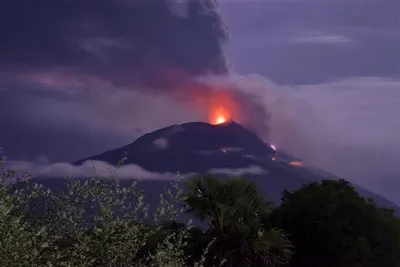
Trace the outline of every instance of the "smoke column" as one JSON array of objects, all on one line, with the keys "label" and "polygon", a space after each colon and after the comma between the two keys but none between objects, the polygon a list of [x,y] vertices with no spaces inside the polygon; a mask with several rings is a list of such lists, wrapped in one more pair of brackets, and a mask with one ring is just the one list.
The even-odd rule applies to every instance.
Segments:
[{"label": "smoke column", "polygon": [[[206,115],[210,109],[215,109],[221,106],[229,111],[233,119],[252,129],[265,138],[269,137],[270,130],[268,125],[269,119],[269,114],[258,95],[251,91],[244,88],[239,88],[237,83],[233,82],[231,78],[234,75],[228,60],[224,53],[224,45],[228,38],[227,30],[221,18],[216,0],[168,1],[159,0],[157,10],[162,16],[158,30],[150,31],[151,40],[158,40],[162,46],[162,60],[143,60],[150,66],[145,74],[141,73],[139,81],[148,87],[143,87],[161,94],[167,94],[188,104],[188,108],[200,109]],[[168,36],[169,42],[162,42],[162,36]],[[153,2],[147,6],[155,7]],[[146,76],[149,80],[143,80]],[[241,86],[249,87],[241,83]],[[143,9],[148,7],[143,5]]]}]

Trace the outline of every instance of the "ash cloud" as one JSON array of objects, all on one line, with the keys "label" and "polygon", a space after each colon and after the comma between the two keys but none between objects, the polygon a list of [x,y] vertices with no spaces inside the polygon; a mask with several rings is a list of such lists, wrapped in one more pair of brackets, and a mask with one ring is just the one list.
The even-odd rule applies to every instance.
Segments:
[{"label": "ash cloud", "polygon": [[[70,95],[76,94],[92,98],[92,90],[96,98],[106,97],[103,91],[116,90],[116,95],[129,94],[133,91],[140,91],[145,95],[159,95],[172,98],[198,113],[207,114],[215,94],[222,91],[240,112],[240,121],[247,126],[255,125],[254,118],[266,120],[268,115],[263,106],[251,92],[245,92],[228,87],[218,88],[214,85],[201,81],[196,77],[212,75],[228,75],[231,71],[224,53],[224,45],[228,38],[227,31],[219,13],[217,0],[201,0],[174,2],[163,0],[145,1],[139,0],[131,1],[125,0],[71,1],[67,4],[61,1],[43,1],[39,3],[21,0],[13,1],[9,0],[2,4],[3,8],[0,14],[0,31],[8,36],[7,41],[0,44],[0,70],[6,73],[7,79],[1,79],[0,85],[6,81],[6,87],[10,88],[34,86],[42,90]],[[263,122],[262,127],[255,128],[259,133],[268,134],[267,124]],[[130,97],[132,104],[137,104],[135,97]],[[107,103],[107,99],[91,101]],[[82,110],[84,117],[89,114]]]},{"label": "ash cloud", "polygon": [[[225,55],[224,46],[228,38],[227,30],[221,19],[218,2],[214,0],[189,0],[181,1],[155,0],[150,1],[138,0],[89,0],[83,1],[73,0],[66,3],[60,0],[52,1],[48,0],[37,2],[22,0],[8,0],[3,3],[0,13],[0,31],[7,41],[0,43],[0,75],[8,77],[0,80],[0,87],[13,88],[22,87],[24,91],[27,86],[70,95],[79,94],[90,98],[90,90],[97,91],[100,98],[104,88],[129,91],[140,91],[151,96],[155,94],[171,97],[189,107],[205,114],[216,91],[224,91],[241,112],[243,124],[254,125],[249,119],[268,116],[258,99],[249,92],[245,92],[231,88],[218,88],[198,80],[198,76],[219,75],[227,75],[232,71]],[[266,124],[260,132],[267,133]],[[195,98],[202,100],[194,106]]]},{"label": "ash cloud", "polygon": [[[185,1],[181,4],[163,0],[146,1],[142,0],[74,0],[66,2],[61,0],[30,1],[26,0],[2,0],[0,15],[0,31],[4,40],[0,43],[0,69],[8,71],[38,73],[56,69],[65,76],[93,75],[107,79],[116,85],[127,86],[135,84],[158,84],[165,70],[174,73],[184,72],[190,75],[202,75],[208,72],[219,74],[228,72],[224,54],[221,46],[227,38],[227,33],[217,10],[217,3],[213,0]],[[174,11],[180,4],[187,11],[178,15]]]}]

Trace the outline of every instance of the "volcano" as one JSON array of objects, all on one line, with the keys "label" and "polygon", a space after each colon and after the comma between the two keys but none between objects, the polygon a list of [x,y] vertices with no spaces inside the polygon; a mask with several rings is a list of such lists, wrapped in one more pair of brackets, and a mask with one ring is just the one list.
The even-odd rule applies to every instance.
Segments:
[{"label": "volcano", "polygon": [[[256,182],[265,196],[279,203],[283,189],[294,190],[304,184],[325,179],[339,179],[341,178],[306,164],[302,160],[277,149],[271,144],[261,139],[253,132],[234,121],[229,121],[224,123],[214,125],[202,122],[193,122],[169,126],[144,135],[132,143],[120,148],[115,149],[77,161],[73,164],[80,165],[87,161],[102,161],[114,165],[125,155],[127,159],[123,164],[134,164],[140,166],[148,171],[160,173],[195,173],[199,174],[212,173],[222,178],[228,178],[234,175],[241,175]],[[393,207],[399,212],[400,208],[386,199],[359,186],[354,185],[360,194],[366,197],[374,199],[379,206],[386,207]],[[154,190],[158,181],[148,181],[154,185],[149,187]]]},{"label": "volcano", "polygon": [[255,155],[259,158],[265,156],[270,158],[274,151],[254,133],[233,121],[213,125],[202,122],[195,122],[178,125],[173,125],[144,135],[129,145],[74,162],[75,165],[80,165],[89,160],[102,161],[114,165],[125,155],[127,159],[123,164],[135,164],[140,166],[148,171],[155,172],[174,172],[187,173],[191,172],[204,173],[215,168],[228,168],[232,169],[245,168],[258,162],[249,155]]},{"label": "volcano", "polygon": [[[206,174],[210,173],[222,179],[228,179],[234,176],[243,176],[255,182],[266,197],[278,203],[283,190],[294,190],[308,183],[325,179],[339,179],[341,178],[306,164],[300,159],[281,151],[271,144],[263,140],[252,131],[233,121],[229,121],[215,125],[201,122],[193,122],[169,126],[144,135],[128,145],[118,148],[74,162],[77,167],[88,161],[100,161],[115,165],[125,156],[124,165],[134,164],[138,165],[148,171],[155,173]],[[141,183],[148,199],[157,199],[169,182],[164,180],[148,179]],[[400,208],[384,198],[355,184],[354,186],[362,196],[374,199],[378,206],[393,208],[400,214]],[[65,188],[65,181],[61,179],[35,178],[36,181],[51,189]],[[129,183],[137,177],[132,177],[131,181],[124,179],[122,183]]]}]

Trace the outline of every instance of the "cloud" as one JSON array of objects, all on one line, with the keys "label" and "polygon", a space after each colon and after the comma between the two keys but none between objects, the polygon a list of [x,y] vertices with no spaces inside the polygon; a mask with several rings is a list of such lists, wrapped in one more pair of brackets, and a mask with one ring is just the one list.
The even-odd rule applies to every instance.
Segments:
[{"label": "cloud", "polygon": [[32,177],[50,178],[65,177],[73,178],[94,177],[103,177],[111,179],[117,178],[120,179],[144,179],[167,180],[172,180],[177,177],[177,174],[171,173],[161,173],[149,172],[137,165],[130,164],[117,168],[105,162],[99,161],[87,161],[78,167],[67,162],[47,164],[23,161],[6,161],[6,167],[10,169],[17,170],[19,173],[26,172]]},{"label": "cloud", "polygon": [[[400,69],[400,55],[397,51],[400,44],[400,37],[397,33],[400,29],[397,12],[400,7],[400,2],[396,1],[386,2],[370,0],[366,1],[300,1],[296,3],[292,1],[254,1],[250,4],[243,1],[221,1],[221,10],[222,16],[229,28],[230,39],[226,46],[229,58],[238,73],[249,74],[255,73],[264,75],[275,82],[282,85],[287,84],[291,85],[324,83],[329,81],[357,76],[399,77]],[[297,43],[292,41],[293,38],[307,38],[300,41],[319,41],[319,43]],[[344,37],[351,42],[346,43]],[[324,35],[330,37],[324,39]]]},{"label": "cloud", "polygon": [[233,176],[240,176],[252,174],[256,174],[258,175],[263,174],[267,174],[268,172],[264,169],[258,166],[250,166],[246,168],[227,169],[225,168],[217,168],[209,170],[209,173],[212,174],[221,174]]},{"label": "cloud", "polygon": [[[52,118],[57,117],[75,131],[123,132],[128,135],[137,130],[137,124],[145,131],[153,129],[147,125],[156,125],[159,120],[166,126],[172,122],[185,121],[187,117],[203,120],[209,110],[221,105],[249,114],[240,119],[244,123],[254,117],[268,117],[267,113],[260,102],[251,93],[227,88],[216,88],[196,79],[200,76],[229,74],[230,70],[224,51],[224,45],[228,36],[220,15],[217,2],[213,0],[197,0],[172,3],[166,0],[145,1],[105,0],[84,2],[74,0],[66,5],[59,1],[46,1],[39,4],[22,0],[16,1],[7,0],[0,12],[0,30],[11,34],[7,41],[0,44],[0,79],[0,86],[19,94],[32,90],[34,94],[27,94],[17,101],[23,104],[27,114],[23,119],[28,125],[35,119],[39,123],[59,123]],[[144,116],[140,111],[148,106],[157,108],[162,116]],[[166,112],[167,102],[174,106]],[[178,110],[189,110],[189,115]],[[59,100],[68,97],[68,103]]]},{"label": "cloud", "polygon": [[[318,84],[293,86],[281,86],[260,75],[232,75],[225,77],[211,77],[208,81],[217,85],[227,85],[238,90],[249,91],[264,103],[265,108],[269,114],[267,123],[270,130],[269,140],[278,147],[302,159],[307,163],[346,178],[373,191],[383,194],[388,191],[383,190],[387,179],[398,179],[398,174],[400,170],[397,160],[400,156],[400,125],[396,123],[398,114],[400,114],[400,80],[376,77],[356,77]],[[264,123],[261,118],[257,118],[253,121],[255,129],[258,123]],[[390,195],[398,202],[400,201],[395,195]]]},{"label": "cloud", "polygon": [[[0,70],[17,73],[39,75],[56,69],[65,76],[91,76],[109,81],[118,86],[130,86],[134,84],[148,84],[159,85],[165,83],[165,79],[160,77],[165,70],[184,72],[190,75],[200,75],[208,72],[217,73],[227,73],[227,66],[221,45],[228,37],[217,10],[217,5],[211,0],[186,1],[180,4],[162,0],[148,1],[105,0],[95,1],[86,1],[72,0],[67,4],[60,0],[35,2],[23,0],[6,0],[2,5],[0,13],[0,32],[8,40],[0,43]],[[175,12],[180,8],[185,12]],[[53,84],[54,80],[50,79],[49,82]],[[197,31],[191,31],[195,26]]]},{"label": "cloud", "polygon": [[[365,78],[346,79],[334,82],[293,87],[282,87],[266,83],[269,88],[264,96],[265,102],[271,114],[271,138],[274,144],[313,165],[348,179],[378,193],[385,195],[389,192],[384,189],[387,179],[399,179],[400,168],[396,160],[400,157],[400,125],[396,124],[397,116],[400,112],[400,81],[382,78]],[[395,194],[388,195],[398,203],[400,199]]]},{"label": "cloud", "polygon": [[169,146],[169,142],[167,138],[159,138],[155,140],[154,139],[153,144],[159,149],[164,149],[168,147]]},{"label": "cloud", "polygon": [[292,38],[291,41],[296,43],[309,44],[315,44],[336,45],[342,45],[347,44],[352,42],[352,40],[351,40],[345,36],[332,34],[327,34],[318,32],[314,32],[304,36],[296,37]]},{"label": "cloud", "polygon": [[[137,165],[131,164],[124,165],[118,168],[105,162],[99,161],[86,161],[81,165],[77,166],[67,162],[51,163],[46,162],[10,161],[6,161],[5,167],[9,169],[16,170],[18,174],[28,173],[28,178],[36,177],[47,178],[62,178],[60,177],[76,178],[103,177],[107,179],[122,179],[167,180],[174,180],[178,178],[178,173],[171,173],[167,172],[163,173],[150,172]],[[258,166],[250,166],[247,168],[236,168],[229,169],[221,168],[210,169],[207,173],[219,175],[239,176],[249,174],[266,174],[267,171]],[[179,178],[184,179],[196,175],[196,173],[180,173]]]}]

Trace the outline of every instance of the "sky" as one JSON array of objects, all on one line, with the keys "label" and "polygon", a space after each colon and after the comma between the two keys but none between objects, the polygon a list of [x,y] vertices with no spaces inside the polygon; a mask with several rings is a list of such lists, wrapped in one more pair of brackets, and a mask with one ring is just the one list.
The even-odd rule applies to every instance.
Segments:
[{"label": "sky", "polygon": [[192,82],[192,77],[218,75],[219,83],[237,89],[234,93],[252,125],[264,125],[259,129],[268,131],[268,137],[280,147],[320,167],[346,177],[399,203],[400,199],[393,188],[400,185],[400,168],[396,159],[400,158],[400,125],[398,118],[400,111],[400,21],[399,17],[400,3],[374,0],[361,1],[247,1],[219,0],[219,8],[213,0],[170,1],[158,0],[147,1],[141,0],[53,1],[3,0],[0,4],[0,140],[9,158],[16,160],[62,162],[72,161],[132,142],[142,134],[168,125],[207,118],[205,108],[193,104],[193,93],[214,92],[209,87]]}]

